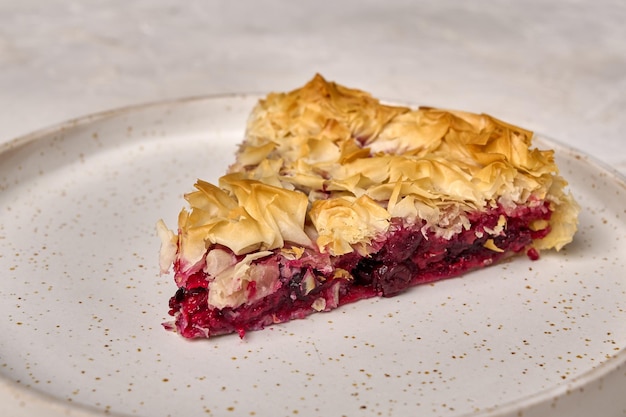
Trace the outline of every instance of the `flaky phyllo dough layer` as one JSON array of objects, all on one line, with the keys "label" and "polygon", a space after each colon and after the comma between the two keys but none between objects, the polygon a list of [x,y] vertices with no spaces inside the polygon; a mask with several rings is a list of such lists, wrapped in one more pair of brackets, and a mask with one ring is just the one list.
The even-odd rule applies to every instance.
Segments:
[{"label": "flaky phyllo dough layer", "polygon": [[[162,239],[161,269],[166,272],[173,261],[177,261],[182,272],[202,267],[207,248],[215,244],[225,246],[238,255],[281,248],[308,247],[336,256],[355,251],[366,256],[374,241],[389,229],[392,217],[409,224],[423,224],[424,234],[430,230],[445,239],[469,227],[468,213],[499,207],[512,211],[521,205],[532,206],[548,201],[553,212],[549,222],[551,232],[545,238],[532,242],[535,249],[559,249],[572,240],[577,227],[578,207],[570,194],[565,192],[566,181],[559,176],[552,151],[531,148],[532,132],[506,123],[487,115],[428,108],[413,109],[382,104],[367,93],[330,82],[318,75],[302,88],[286,93],[271,93],[254,108],[248,121],[245,139],[236,156],[236,161],[216,186],[201,180],[195,186],[197,190],[185,196],[191,208],[180,211],[176,235],[159,222],[159,233]],[[537,224],[536,229],[544,229],[547,224]]]}]

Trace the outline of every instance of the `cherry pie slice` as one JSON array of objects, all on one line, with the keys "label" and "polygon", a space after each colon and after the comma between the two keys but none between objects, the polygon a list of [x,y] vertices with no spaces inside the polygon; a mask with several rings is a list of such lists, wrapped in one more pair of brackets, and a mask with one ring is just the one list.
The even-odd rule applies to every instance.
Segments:
[{"label": "cherry pie slice", "polygon": [[156,226],[161,239],[160,266],[164,274],[173,266],[177,291],[168,304],[175,321],[164,325],[187,338],[204,338],[237,332],[242,338],[246,332],[335,308],[354,301],[376,296],[391,297],[415,285],[453,277],[521,253],[537,260],[540,250],[560,249],[572,240],[577,228],[578,205],[564,189],[567,183],[558,173],[551,150],[531,149],[532,133],[484,114],[384,105],[367,93],[329,82],[317,74],[306,86],[287,93],[272,93],[258,103],[250,115],[245,136],[234,163],[216,185],[200,180],[186,197],[189,207],[180,211],[177,232],[169,230],[161,220]]}]

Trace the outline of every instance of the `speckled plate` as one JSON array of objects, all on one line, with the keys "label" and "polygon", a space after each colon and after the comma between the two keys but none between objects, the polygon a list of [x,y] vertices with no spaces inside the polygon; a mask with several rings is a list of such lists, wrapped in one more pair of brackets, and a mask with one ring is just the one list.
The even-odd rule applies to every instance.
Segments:
[{"label": "speckled plate", "polygon": [[129,108],[79,119],[19,139],[0,147],[0,315],[0,415],[39,415],[224,416],[471,416],[616,415],[626,410],[626,181],[582,154],[544,139],[537,140],[541,147],[555,147],[562,171],[583,209],[576,241],[560,253],[546,253],[535,263],[523,257],[466,276],[416,288],[394,298],[363,301],[332,312],[250,333],[242,341],[235,335],[191,342],[163,330],[160,323],[167,320],[167,301],[176,289],[171,277],[158,275],[157,258],[159,243],[153,226],[160,217],[173,226],[186,193],[198,177],[214,181],[231,161],[255,95],[201,98]]}]

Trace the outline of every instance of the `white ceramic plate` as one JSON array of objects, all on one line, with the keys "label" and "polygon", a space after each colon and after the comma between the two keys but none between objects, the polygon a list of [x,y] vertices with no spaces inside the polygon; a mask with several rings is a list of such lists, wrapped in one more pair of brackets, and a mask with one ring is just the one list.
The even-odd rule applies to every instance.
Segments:
[{"label": "white ceramic plate", "polygon": [[538,263],[522,258],[459,278],[415,288],[396,298],[363,301],[335,311],[250,333],[242,341],[235,335],[191,342],[160,328],[167,319],[168,299],[176,290],[171,276],[159,276],[157,265],[158,240],[153,227],[160,217],[172,226],[196,177],[213,181],[225,170],[242,135],[246,118],[257,96],[230,96],[193,99],[119,110],[80,119],[17,140],[0,148],[0,333],[0,415],[96,415],[102,413],[149,417],[193,415],[222,416],[382,416],[433,415],[448,416],[591,415],[609,415],[624,412],[626,384],[626,186],[623,178],[574,151],[542,139],[537,145],[556,147],[559,164],[583,210],[577,240],[560,253],[545,253]]}]

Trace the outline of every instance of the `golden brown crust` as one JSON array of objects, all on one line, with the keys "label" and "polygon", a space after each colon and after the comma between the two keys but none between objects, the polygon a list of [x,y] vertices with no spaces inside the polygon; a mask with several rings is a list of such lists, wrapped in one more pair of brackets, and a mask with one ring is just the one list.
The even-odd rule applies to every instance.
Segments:
[{"label": "golden brown crust", "polygon": [[271,93],[254,108],[248,122],[246,137],[228,174],[220,179],[220,188],[200,181],[196,186],[197,191],[186,196],[192,209],[182,212],[179,221],[180,258],[191,266],[199,261],[208,244],[219,243],[240,254],[283,247],[287,243],[302,246],[314,246],[335,256],[355,250],[366,254],[371,240],[388,228],[391,217],[399,217],[408,222],[425,220],[428,227],[445,237],[455,233],[468,221],[465,213],[499,205],[505,208],[548,200],[554,208],[550,235],[534,244],[539,249],[560,248],[571,240],[576,230],[578,207],[570,195],[563,192],[566,182],[559,176],[552,151],[531,148],[532,132],[506,123],[487,115],[428,108],[413,109],[382,104],[367,93],[328,82],[318,74],[307,85],[288,93]]}]

